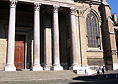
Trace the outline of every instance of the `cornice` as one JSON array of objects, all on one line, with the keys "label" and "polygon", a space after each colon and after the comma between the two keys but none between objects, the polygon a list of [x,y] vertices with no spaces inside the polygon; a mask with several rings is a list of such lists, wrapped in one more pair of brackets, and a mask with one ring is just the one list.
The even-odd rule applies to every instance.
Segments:
[{"label": "cornice", "polygon": [[101,3],[101,1],[91,0],[75,0],[75,2],[80,3],[85,3],[89,4],[100,5]]},{"label": "cornice", "polygon": [[56,5],[54,4],[61,6],[62,7],[66,7],[70,8],[71,7],[75,7],[75,3],[71,3],[63,2],[56,1],[46,0],[18,0],[19,2],[23,2],[36,3],[34,2],[43,4],[48,5]]},{"label": "cornice", "polygon": [[106,2],[99,1],[93,0],[75,0],[75,2],[80,3],[84,3],[96,5],[101,5],[102,4],[106,6],[108,6],[110,5]]}]

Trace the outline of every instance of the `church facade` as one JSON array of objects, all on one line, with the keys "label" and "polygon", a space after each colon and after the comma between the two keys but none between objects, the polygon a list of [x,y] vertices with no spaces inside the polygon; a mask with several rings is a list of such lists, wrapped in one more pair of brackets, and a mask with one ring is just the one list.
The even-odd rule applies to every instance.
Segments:
[{"label": "church facade", "polygon": [[118,63],[116,43],[115,35],[111,18],[110,9],[109,4],[105,1],[107,0],[1,0],[0,3],[0,59],[0,70],[10,71],[23,70],[41,71],[44,70],[70,70],[68,69],[74,70],[87,69],[96,70],[96,68],[104,66],[106,70],[118,69]]}]

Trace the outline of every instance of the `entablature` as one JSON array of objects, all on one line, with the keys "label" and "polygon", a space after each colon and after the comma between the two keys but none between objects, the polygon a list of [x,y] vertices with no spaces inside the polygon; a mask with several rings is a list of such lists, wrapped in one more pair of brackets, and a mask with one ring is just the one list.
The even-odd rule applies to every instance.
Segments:
[{"label": "entablature", "polygon": [[55,0],[17,0],[20,2],[25,2],[34,3],[38,3],[46,5],[56,5],[54,4],[61,6],[62,7],[66,7],[70,8],[71,7],[75,7],[75,4],[73,2],[69,1],[70,2],[65,2],[62,0],[63,1]]}]

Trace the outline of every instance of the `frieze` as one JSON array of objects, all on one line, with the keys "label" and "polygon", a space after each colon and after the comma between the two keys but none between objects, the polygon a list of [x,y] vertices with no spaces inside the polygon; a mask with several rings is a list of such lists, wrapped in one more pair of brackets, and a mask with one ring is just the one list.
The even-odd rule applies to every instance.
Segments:
[{"label": "frieze", "polygon": [[54,4],[61,6],[62,7],[66,7],[70,8],[71,7],[75,7],[75,3],[65,2],[58,1],[46,0],[17,0],[20,2],[24,2],[35,3],[39,3],[47,5],[56,5]]}]

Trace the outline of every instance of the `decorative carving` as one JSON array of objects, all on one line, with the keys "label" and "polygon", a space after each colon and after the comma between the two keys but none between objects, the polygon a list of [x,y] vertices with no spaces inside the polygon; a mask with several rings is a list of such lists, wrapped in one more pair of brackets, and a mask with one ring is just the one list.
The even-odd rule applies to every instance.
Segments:
[{"label": "decorative carving", "polygon": [[54,14],[56,12],[57,13],[58,12],[58,8],[61,6],[57,5],[53,5],[54,9],[53,10]]},{"label": "decorative carving", "polygon": [[40,9],[40,5],[42,4],[38,3],[34,3],[34,9],[35,11],[39,11]]},{"label": "decorative carving", "polygon": [[111,50],[112,54],[112,55],[116,55],[117,54],[117,50]]},{"label": "decorative carving", "polygon": [[84,12],[83,10],[78,10],[78,16],[83,16]]},{"label": "decorative carving", "polygon": [[16,6],[16,5],[18,1],[19,0],[10,0],[10,6],[11,8]]},{"label": "decorative carving", "polygon": [[71,9],[71,10],[70,14],[73,15],[75,14],[76,10],[76,8],[74,7],[69,8]]}]

